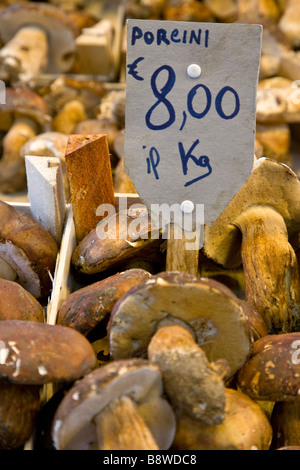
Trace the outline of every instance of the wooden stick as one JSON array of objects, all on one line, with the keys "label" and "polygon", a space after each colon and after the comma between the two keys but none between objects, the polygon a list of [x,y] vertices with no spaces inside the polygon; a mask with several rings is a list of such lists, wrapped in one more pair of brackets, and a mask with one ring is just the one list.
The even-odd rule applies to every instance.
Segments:
[{"label": "wooden stick", "polygon": [[192,275],[197,276],[199,272],[199,260],[200,238],[200,234],[201,228],[191,232],[184,231],[181,227],[173,223],[170,223],[167,244],[166,267],[166,271],[177,271],[186,272]]},{"label": "wooden stick", "polygon": [[97,134],[88,134],[80,135],[75,134],[69,136],[65,157],[66,165],[69,181],[76,237],[77,242],[81,241],[89,232],[95,228],[100,219],[96,214],[98,206],[105,203],[115,205],[115,200],[110,158],[107,139],[107,135]]}]

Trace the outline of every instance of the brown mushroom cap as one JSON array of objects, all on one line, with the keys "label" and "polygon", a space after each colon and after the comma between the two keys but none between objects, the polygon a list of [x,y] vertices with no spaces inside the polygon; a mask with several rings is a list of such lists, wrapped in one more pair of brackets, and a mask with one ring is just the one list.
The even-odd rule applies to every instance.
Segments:
[{"label": "brown mushroom cap", "polygon": [[41,404],[40,399],[40,386],[34,385],[18,385],[1,381],[0,386],[0,450],[20,450],[25,444],[31,436],[34,430]]},{"label": "brown mushroom cap", "polygon": [[92,346],[86,338],[74,329],[58,325],[51,325],[37,322],[16,320],[5,320],[0,322],[0,377],[13,383],[39,385],[51,382],[71,382],[81,377],[92,370],[96,363],[96,358]]},{"label": "brown mushroom cap", "polygon": [[115,303],[123,294],[136,285],[151,277],[151,274],[144,270],[140,269],[130,269],[111,276],[80,289],[70,294],[60,307],[57,319],[58,324],[71,327],[83,334],[86,335],[100,324],[104,324],[103,329],[105,329],[108,317]]},{"label": "brown mushroom cap", "polygon": [[[112,216],[101,220],[95,229],[90,232],[77,246],[74,251],[72,257],[72,263],[76,270],[85,274],[91,274],[100,273],[108,270],[121,269],[132,259],[140,257],[144,259],[159,258],[159,248],[162,242],[161,238],[151,238],[151,221],[147,211],[145,209],[131,207]],[[140,225],[135,229],[139,232],[129,232],[136,220]],[[99,238],[103,236],[103,233],[106,238]]]},{"label": "brown mushroom cap", "polygon": [[18,276],[17,281],[36,298],[42,298],[48,295],[52,286],[51,276],[54,272],[58,250],[57,244],[51,235],[36,221],[7,203],[0,201],[0,255],[16,272]]},{"label": "brown mushroom cap", "polygon": [[292,401],[299,402],[300,398],[299,391],[299,385],[300,363],[299,354],[300,336],[300,332],[294,332],[282,334],[265,336],[256,341],[253,345],[253,350],[251,356],[237,374],[237,382],[241,390],[255,400],[282,401]]},{"label": "brown mushroom cap", "polygon": [[224,420],[221,424],[214,426],[208,426],[196,420],[184,415],[177,421],[177,427],[175,437],[172,446],[172,450],[269,450],[272,439],[272,428],[266,415],[259,405],[245,394],[233,389],[226,388],[226,415]]},{"label": "brown mushroom cap", "polygon": [[156,275],[125,293],[116,303],[112,311],[108,326],[108,335],[111,357],[115,360],[138,356],[145,357],[150,340],[160,326],[171,324],[178,324],[184,327],[193,334],[195,340],[204,351],[211,362],[221,359],[227,360],[230,370],[229,375],[233,375],[245,362],[250,353],[251,343],[248,320],[240,302],[230,290],[220,283],[211,279],[197,278],[186,273],[176,272],[164,272]]},{"label": "brown mushroom cap", "polygon": [[21,116],[25,116],[30,118],[37,123],[40,129],[43,129],[52,122],[47,105],[41,96],[40,96],[35,92],[26,88],[18,87],[16,88],[6,88],[6,100],[5,104],[0,104],[0,130],[8,131],[12,127],[14,120]]},{"label": "brown mushroom cap", "polygon": [[2,279],[0,279],[0,321],[5,320],[26,320],[42,322],[43,323],[45,319],[45,314],[44,309],[40,303],[26,290],[16,282]]},{"label": "brown mushroom cap", "polygon": [[76,50],[75,41],[76,36],[80,33],[80,29],[74,20],[62,10],[52,5],[42,2],[20,2],[0,10],[0,33],[1,40],[5,43],[11,39],[20,28],[28,25],[35,25],[42,28],[47,33],[49,46],[49,53],[47,70],[53,73],[62,73],[68,71],[73,63],[75,50]]},{"label": "brown mushroom cap", "polygon": [[[146,423],[153,435],[160,449],[168,449],[172,442],[175,430],[175,421],[173,412],[169,404],[163,397],[161,374],[157,366],[145,360],[135,358],[131,360],[115,361],[91,372],[73,386],[65,396],[58,407],[53,421],[52,436],[55,447],[59,450],[84,449],[95,449],[97,444],[96,429],[94,418],[112,402],[124,396],[129,397],[135,404],[137,411]],[[134,429],[129,428],[128,432],[133,433]]]}]

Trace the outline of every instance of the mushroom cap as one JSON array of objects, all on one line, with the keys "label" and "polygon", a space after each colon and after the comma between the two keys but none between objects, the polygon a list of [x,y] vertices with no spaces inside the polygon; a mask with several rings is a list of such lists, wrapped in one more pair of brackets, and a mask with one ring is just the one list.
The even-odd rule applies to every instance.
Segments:
[{"label": "mushroom cap", "polygon": [[62,10],[52,5],[42,2],[20,2],[5,8],[0,11],[0,39],[5,43],[12,39],[12,38],[19,29],[28,25],[35,25],[42,28],[47,34],[49,45],[49,53],[47,70],[53,73],[62,73],[68,71],[72,65],[76,48],[75,39],[80,33],[80,29],[75,21]]},{"label": "mushroom cap", "polygon": [[272,428],[266,414],[256,402],[243,393],[234,389],[226,388],[226,415],[224,420],[221,424],[214,426],[209,426],[202,423],[185,415],[178,419],[175,437],[172,446],[172,450],[260,450],[269,450],[272,439]]},{"label": "mushroom cap", "polygon": [[57,244],[51,235],[36,221],[32,217],[28,216],[7,203],[0,201],[0,255],[16,272],[18,276],[17,281],[36,298],[43,298],[48,295],[52,286],[51,276],[54,272],[58,250]]},{"label": "mushroom cap", "polygon": [[23,447],[31,436],[35,428],[38,414],[40,410],[40,386],[34,385],[18,385],[10,383],[2,382],[0,388],[0,450],[18,450]]},{"label": "mushroom cap", "polygon": [[238,216],[251,207],[270,207],[283,217],[289,236],[300,230],[300,183],[296,174],[286,165],[276,161],[262,158],[257,161],[257,165],[250,176],[241,188],[215,222],[210,226],[205,227],[204,245],[203,248],[206,255],[217,263],[227,268],[235,268],[241,265],[241,257],[240,253],[241,241],[241,233],[239,229],[235,224]]},{"label": "mushroom cap", "polygon": [[43,324],[45,315],[44,309],[40,303],[29,292],[16,282],[3,279],[0,279],[0,321],[5,320],[26,320],[42,322]]},{"label": "mushroom cap", "polygon": [[251,352],[251,341],[248,321],[242,305],[233,293],[222,284],[211,279],[198,278],[183,272],[163,272],[131,289],[118,300],[113,308],[107,329],[111,356],[114,360],[140,356],[146,357],[149,343],[159,326],[177,324],[183,326],[192,333],[196,341],[206,354],[210,363],[219,359],[226,359],[229,365],[229,375],[233,375],[245,362]]},{"label": "mushroom cap", "polygon": [[[130,261],[139,257],[146,259],[157,259],[160,246],[162,242],[161,237],[151,238],[152,231],[151,220],[145,207],[141,208],[131,208],[123,210],[108,218],[106,217],[99,222],[96,228],[83,238],[74,250],[72,257],[72,263],[76,270],[85,274],[93,274],[116,269],[118,270],[122,268]],[[135,227],[137,232],[133,231]]]},{"label": "mushroom cap", "polygon": [[282,401],[300,401],[299,388],[300,361],[299,357],[300,339],[300,332],[293,332],[274,335],[268,335],[261,338],[254,342],[251,356],[237,374],[237,382],[241,390],[255,400]]},{"label": "mushroom cap", "polygon": [[52,437],[55,448],[59,450],[84,449],[94,449],[97,441],[96,434],[96,429],[93,418],[111,402],[125,395],[134,401],[138,412],[145,421],[160,449],[168,449],[173,441],[175,430],[175,419],[173,411],[169,404],[163,397],[163,392],[161,374],[157,366],[142,359],[135,358],[130,360],[116,361],[94,370],[81,380],[76,382],[67,393],[59,405],[55,414],[52,427]]},{"label": "mushroom cap", "polygon": [[6,131],[10,129],[15,119],[21,116],[25,116],[34,120],[40,127],[42,129],[50,123],[51,119],[48,108],[43,98],[33,91],[26,88],[19,87],[15,88],[6,88],[6,104],[0,104],[0,129]]},{"label": "mushroom cap", "polygon": [[125,271],[108,277],[102,280],[77,290],[68,296],[61,306],[58,313],[57,322],[59,324],[73,328],[85,335],[86,335],[97,326],[102,323],[106,329],[106,322],[115,303],[123,294],[134,286],[151,277],[151,274],[142,269],[130,269]]},{"label": "mushroom cap", "polygon": [[41,385],[50,382],[71,382],[90,372],[96,364],[96,357],[93,348],[87,339],[74,329],[58,325],[50,325],[45,323],[17,320],[2,320],[0,324],[0,377],[10,382],[18,384]]}]

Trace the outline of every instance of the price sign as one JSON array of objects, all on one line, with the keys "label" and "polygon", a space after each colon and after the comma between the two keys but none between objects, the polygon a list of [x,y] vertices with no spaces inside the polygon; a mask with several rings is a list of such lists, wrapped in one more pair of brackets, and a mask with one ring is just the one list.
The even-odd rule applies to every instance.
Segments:
[{"label": "price sign", "polygon": [[216,219],[252,172],[254,156],[256,97],[259,67],[262,29],[261,25],[227,24],[137,20],[127,20],[126,120],[125,127],[125,167],[142,200],[152,214],[158,211],[162,204],[170,206],[177,204],[191,210],[198,204],[204,205],[204,222],[210,224]]}]

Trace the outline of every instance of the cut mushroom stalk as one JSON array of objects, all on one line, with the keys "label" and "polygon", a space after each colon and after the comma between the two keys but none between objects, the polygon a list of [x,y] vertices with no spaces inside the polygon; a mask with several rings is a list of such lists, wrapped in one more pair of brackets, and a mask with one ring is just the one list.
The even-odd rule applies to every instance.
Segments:
[{"label": "cut mushroom stalk", "polygon": [[148,427],[137,411],[135,405],[129,397],[125,396],[116,400],[112,403],[106,406],[104,410],[97,415],[94,419],[96,423],[98,439],[99,450],[159,450],[157,445]]},{"label": "cut mushroom stalk", "polygon": [[47,33],[40,28],[32,26],[26,26],[16,33],[16,35],[0,50],[0,75],[5,81],[13,84],[21,82],[31,84],[33,77],[38,77],[40,73],[44,70],[47,63],[48,49]]}]

